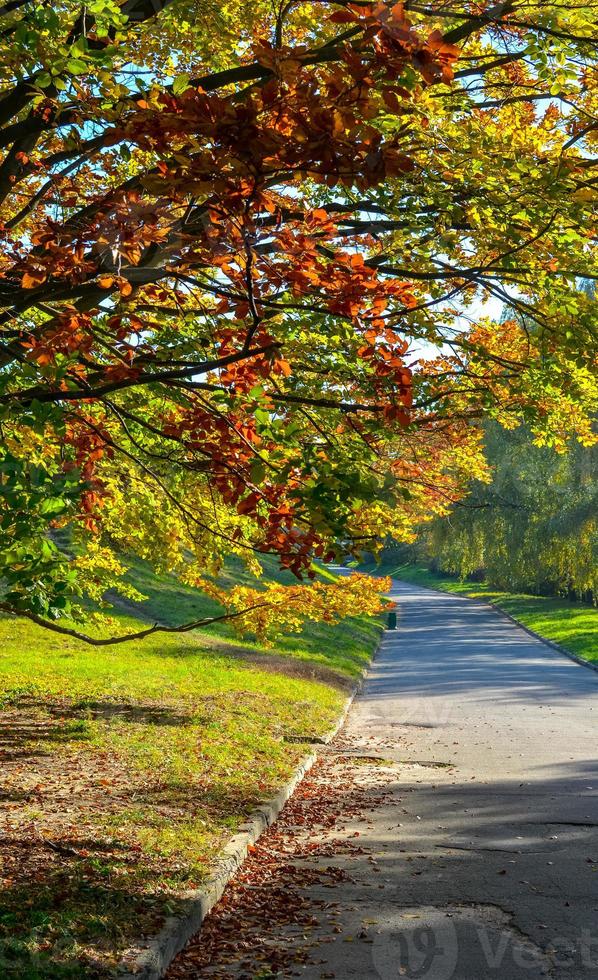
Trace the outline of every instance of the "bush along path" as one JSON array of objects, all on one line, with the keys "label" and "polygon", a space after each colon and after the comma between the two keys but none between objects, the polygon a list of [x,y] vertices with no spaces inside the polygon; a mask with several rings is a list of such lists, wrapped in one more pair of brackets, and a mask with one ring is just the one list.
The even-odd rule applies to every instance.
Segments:
[{"label": "bush along path", "polygon": [[[141,938],[158,934],[166,918],[187,910],[186,894],[208,882],[224,846],[261,801],[273,797],[309,750],[309,742],[330,730],[378,644],[381,628],[377,621],[355,618],[335,627],[310,623],[301,633],[282,636],[272,649],[240,640],[221,627],[209,633],[151,637],[115,648],[90,649],[73,639],[53,636],[27,621],[0,619],[0,757],[3,765],[0,792],[0,976],[22,980],[68,980],[111,976],[127,952],[138,947]],[[150,599],[117,617],[127,630],[140,622],[135,616],[180,620],[181,604],[194,616],[211,615],[213,603],[205,595],[138,566],[135,583]],[[232,565],[227,574],[239,580],[242,572]]]},{"label": "bush along path", "polygon": [[298,788],[276,825],[262,838],[197,937],[173,963],[167,980],[250,980],[299,976],[312,980],[392,980],[409,977],[584,980],[595,970],[595,909],[598,904],[598,770],[593,750],[598,718],[598,675],[571,662],[487,606],[397,582],[393,593],[401,607],[399,630],[387,633],[363,689],[350,710],[345,726]]}]

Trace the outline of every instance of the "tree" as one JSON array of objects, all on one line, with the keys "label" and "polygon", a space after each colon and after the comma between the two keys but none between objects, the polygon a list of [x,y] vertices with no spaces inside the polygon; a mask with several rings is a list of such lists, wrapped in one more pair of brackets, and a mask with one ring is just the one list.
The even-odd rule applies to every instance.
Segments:
[{"label": "tree", "polygon": [[595,602],[598,591],[598,454],[596,446],[589,448],[574,444],[567,453],[558,454],[549,448],[534,446],[525,427],[510,433],[493,424],[486,433],[487,458],[492,470],[491,483],[474,483],[468,496],[458,503],[449,517],[433,523],[416,547],[441,569],[465,577],[482,572],[490,584],[506,590],[558,595]]},{"label": "tree", "polygon": [[[591,73],[598,3],[541,7],[527,0],[497,4],[292,2],[225,5],[102,0],[84,7],[68,0],[52,11],[34,0],[11,2],[1,9],[4,74],[0,98],[0,137],[6,152],[0,171],[4,218],[1,261],[2,561],[6,592],[3,608],[50,621],[75,612],[72,599],[119,582],[128,550],[197,583],[230,552],[248,558],[272,552],[297,575],[312,574],[313,557],[334,557],[340,541],[357,551],[387,532],[409,541],[418,522],[446,512],[472,475],[485,473],[478,420],[492,415],[510,426],[525,418],[536,438],[563,445],[571,434],[592,441],[588,412],[595,397],[595,300],[570,288],[578,276],[592,276],[596,78]],[[532,334],[517,317],[500,324],[480,315],[475,302],[496,295],[537,324]],[[65,524],[76,527],[75,561],[59,550],[49,530]],[[439,356],[418,357],[421,343]]]}]

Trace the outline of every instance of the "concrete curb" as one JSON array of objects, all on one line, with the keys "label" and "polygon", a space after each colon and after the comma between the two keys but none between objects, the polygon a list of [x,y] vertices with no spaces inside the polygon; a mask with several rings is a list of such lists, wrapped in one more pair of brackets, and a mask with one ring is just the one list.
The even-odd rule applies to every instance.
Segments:
[{"label": "concrete curb", "polygon": [[490,601],[481,600],[485,605],[489,606],[516,625],[522,629],[529,635],[540,641],[544,644],[572,660],[578,664],[598,673],[598,665],[588,661],[569,651],[556,642],[541,636],[512,616],[501,607]]},{"label": "concrete curb", "polygon": [[[220,867],[208,880],[203,888],[195,890],[186,896],[187,908],[182,914],[168,918],[159,933],[152,938],[148,938],[141,949],[137,947],[126,954],[117,971],[118,980],[160,980],[177,954],[182,950],[190,938],[198,932],[204,919],[221,897],[227,885],[247,856],[249,848],[277,818],[298,785],[316,761],[318,755],[312,751],[297,765],[291,778],[271,800],[265,802],[252,813],[242,828],[227,844],[220,855]],[[322,737],[309,740],[311,744],[328,744],[342,727],[355,698],[362,688],[367,669],[366,667],[353,692],[347,699],[336,724]],[[381,632],[379,643],[372,657],[373,662],[385,633]]]},{"label": "concrete curb", "polygon": [[247,856],[249,848],[276,819],[299,783],[317,759],[316,753],[311,753],[302,760],[296,768],[292,777],[274,797],[255,810],[239,832],[230,840],[221,853],[219,870],[210,877],[203,888],[189,892],[186,897],[187,907],[184,913],[168,918],[160,932],[146,943],[140,952],[132,951],[126,956],[117,973],[119,980],[160,980],[177,954],[200,928],[207,914],[220,899],[229,881],[237,871]]},{"label": "concrete curb", "polygon": [[[426,585],[421,587],[442,595],[448,595],[491,608],[517,626],[529,635],[580,665],[598,673],[598,665],[588,661],[571,652],[556,642],[541,636],[508,613],[500,606],[488,600],[464,595],[457,593],[453,593]],[[421,584],[400,579],[394,580],[409,585],[418,585]]]}]

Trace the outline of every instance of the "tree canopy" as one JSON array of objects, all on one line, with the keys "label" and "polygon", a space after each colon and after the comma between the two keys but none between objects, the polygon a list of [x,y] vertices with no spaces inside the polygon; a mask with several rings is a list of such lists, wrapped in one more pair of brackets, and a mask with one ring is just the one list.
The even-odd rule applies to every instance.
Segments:
[{"label": "tree canopy", "polygon": [[484,576],[490,585],[513,592],[525,592],[543,595],[562,595],[595,603],[598,595],[598,447],[573,444],[567,453],[558,454],[544,446],[534,446],[525,426],[508,432],[495,424],[488,426],[485,441],[487,459],[492,469],[492,482],[474,482],[466,499],[458,502],[449,516],[434,521],[414,546],[418,557],[426,557],[437,568],[466,578]]},{"label": "tree canopy", "polygon": [[[0,552],[4,610],[51,621],[79,614],[78,597],[100,599],[108,587],[121,587],[129,552],[198,585],[233,552],[257,569],[259,554],[274,553],[295,575],[313,575],[312,560],[366,547],[387,533],[407,542],[420,522],[447,512],[472,477],[486,473],[479,422],[490,417],[510,428],[525,421],[535,441],[563,449],[571,435],[592,444],[591,412],[596,400],[596,299],[576,286],[580,278],[595,279],[597,98],[595,55],[598,2],[541,4],[532,0],[380,3],[151,0],[61,0],[51,8],[39,0],[11,0],[1,7],[0,164],[0,337]],[[57,547],[55,529],[71,528],[70,551]],[[492,318],[492,299],[508,306],[509,316]]]}]

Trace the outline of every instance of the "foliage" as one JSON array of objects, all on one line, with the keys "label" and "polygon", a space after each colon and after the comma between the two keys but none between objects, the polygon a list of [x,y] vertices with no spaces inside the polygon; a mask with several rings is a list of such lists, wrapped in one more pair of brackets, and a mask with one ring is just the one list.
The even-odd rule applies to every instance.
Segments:
[{"label": "foliage", "polygon": [[285,632],[301,632],[307,618],[313,622],[337,623],[350,612],[355,615],[375,616],[386,608],[383,596],[391,587],[390,579],[386,578],[372,580],[370,576],[355,573],[332,584],[319,582],[308,585],[270,584],[267,589],[258,590],[244,585],[239,585],[225,592],[204,582],[204,590],[222,604],[244,613],[241,621],[235,620],[233,626],[241,631],[241,635],[251,632],[261,641],[268,640],[272,633]]},{"label": "foliage", "polygon": [[562,594],[589,600],[598,596],[598,456],[596,449],[573,444],[567,454],[557,454],[544,447],[534,447],[526,430],[507,432],[492,426],[487,433],[487,451],[493,474],[491,484],[474,483],[467,498],[456,507],[449,518],[434,523],[423,536],[418,553],[427,554],[437,568],[465,578],[475,573],[484,575],[490,585],[513,592],[524,591],[540,594]]},{"label": "foliage", "polygon": [[[470,477],[485,478],[478,420],[490,416],[511,427],[525,420],[536,440],[562,448],[570,435],[593,442],[587,416],[595,399],[595,299],[574,287],[579,277],[594,275],[595,32],[598,4],[540,6],[531,0],[431,5],[302,0],[284,4],[174,0],[61,1],[51,9],[37,0],[19,0],[1,7],[0,141],[6,153],[0,167],[1,426],[0,550],[5,588],[3,608],[45,621],[84,616],[85,599],[123,583],[123,553],[132,553],[192,584],[220,568],[226,555],[243,556],[256,571],[259,554],[277,554],[283,567],[310,576],[313,558],[366,547],[386,533],[409,542],[418,523],[448,511]],[[480,302],[490,296],[508,303],[514,315],[498,323],[481,312]],[[57,528],[75,526],[72,555],[54,546]],[[322,599],[317,590],[297,593],[316,615]],[[346,584],[345,614],[357,586]]]}]

